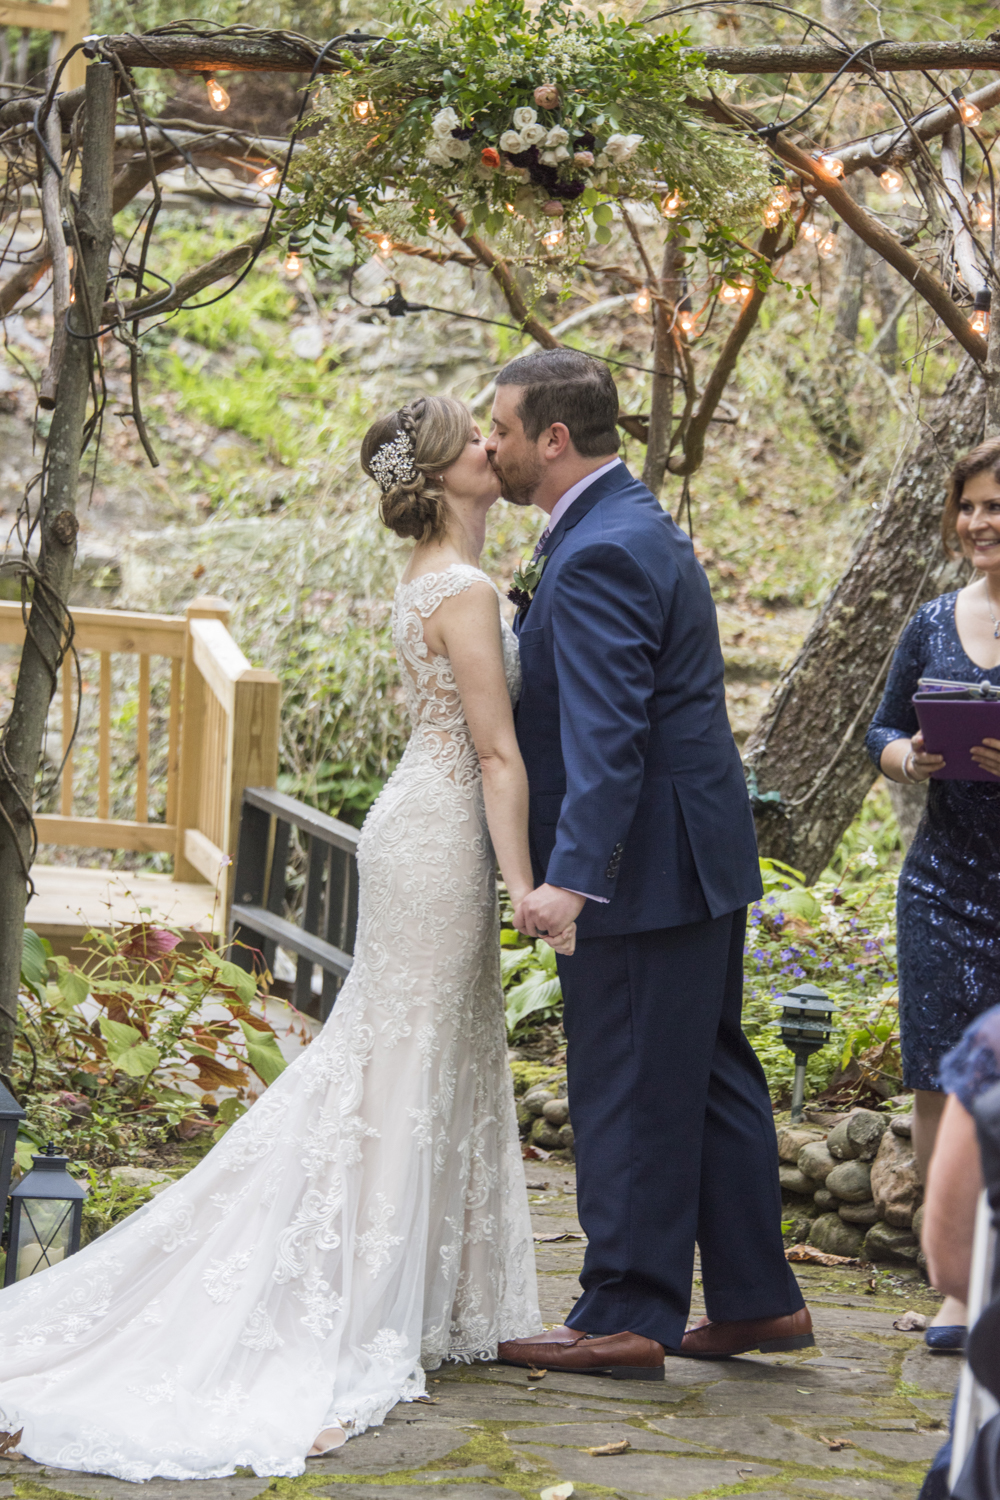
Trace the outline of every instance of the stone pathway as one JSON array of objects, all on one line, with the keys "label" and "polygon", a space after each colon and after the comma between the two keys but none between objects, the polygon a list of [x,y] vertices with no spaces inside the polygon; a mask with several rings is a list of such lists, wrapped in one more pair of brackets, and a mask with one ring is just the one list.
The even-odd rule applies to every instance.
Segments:
[{"label": "stone pathway", "polygon": [[[374,1500],[416,1500],[429,1489],[441,1500],[503,1500],[505,1493],[533,1500],[548,1486],[571,1481],[580,1500],[674,1500],[746,1494],[765,1500],[825,1500],[832,1495],[874,1500],[912,1500],[943,1435],[960,1361],[926,1353],[920,1335],[894,1332],[891,1321],[909,1307],[931,1312],[935,1300],[920,1283],[880,1270],[871,1281],[858,1271],[799,1267],[818,1337],[817,1349],[786,1356],[754,1356],[718,1363],[669,1360],[663,1385],[552,1374],[530,1382],[525,1371],[507,1367],[448,1367],[428,1379],[429,1402],[397,1406],[383,1427],[353,1440],[294,1480],[245,1477],[198,1482],[151,1481],[141,1492],[151,1500],[254,1500],[258,1496]],[[543,1316],[548,1324],[562,1321],[576,1292],[583,1243],[576,1236],[572,1170],[546,1162],[525,1164],[535,1219]],[[124,1482],[0,1460],[0,1500],[124,1500],[138,1491]],[[622,1455],[594,1456],[586,1450],[626,1439],[630,1446]]]}]

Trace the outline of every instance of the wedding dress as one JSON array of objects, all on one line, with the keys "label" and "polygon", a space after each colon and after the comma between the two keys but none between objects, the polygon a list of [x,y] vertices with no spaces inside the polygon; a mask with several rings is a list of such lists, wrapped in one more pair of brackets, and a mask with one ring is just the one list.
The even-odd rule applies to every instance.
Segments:
[{"label": "wedding dress", "polygon": [[[448,658],[429,654],[423,624],[441,602],[486,576],[464,564],[399,585],[394,601],[393,628],[413,731],[402,760],[369,813],[359,841],[360,919],[353,968],[322,1031],[196,1168],[150,1203],[64,1263],[0,1292],[0,1429],[23,1432],[19,1449],[39,1463],[128,1479],[219,1477],[247,1464],[257,1475],[295,1476],[321,1430],[357,1434],[424,1390],[424,1371],[447,1359],[492,1358],[499,1342],[540,1330],[533,1248],[507,1057],[500,977],[494,858],[485,820],[480,769]],[[516,640],[502,625],[508,691],[516,698],[520,680]]]}]

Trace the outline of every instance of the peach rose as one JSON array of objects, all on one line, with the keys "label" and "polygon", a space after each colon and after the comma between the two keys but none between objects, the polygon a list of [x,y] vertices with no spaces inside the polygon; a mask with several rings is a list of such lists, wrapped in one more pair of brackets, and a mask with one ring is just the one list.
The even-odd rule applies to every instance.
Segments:
[{"label": "peach rose", "polygon": [[499,168],[501,164],[501,160],[500,153],[493,147],[486,147],[481,152],[480,160],[483,166],[488,168],[495,169]]}]

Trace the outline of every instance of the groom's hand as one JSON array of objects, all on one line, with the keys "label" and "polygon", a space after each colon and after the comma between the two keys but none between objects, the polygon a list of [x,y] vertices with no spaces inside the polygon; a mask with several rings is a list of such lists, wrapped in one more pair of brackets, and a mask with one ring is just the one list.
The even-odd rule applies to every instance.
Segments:
[{"label": "groom's hand", "polygon": [[544,937],[560,934],[575,921],[585,903],[585,897],[550,884],[543,884],[527,895],[521,902],[514,915],[514,923],[518,930],[531,937]]}]

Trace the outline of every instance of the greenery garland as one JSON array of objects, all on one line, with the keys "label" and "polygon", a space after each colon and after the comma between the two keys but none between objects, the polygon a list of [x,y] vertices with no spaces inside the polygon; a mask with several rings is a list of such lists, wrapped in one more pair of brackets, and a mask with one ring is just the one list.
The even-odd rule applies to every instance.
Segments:
[{"label": "greenery garland", "polygon": [[344,53],[345,71],[324,88],[312,119],[320,125],[297,164],[290,226],[301,234],[351,225],[360,212],[368,226],[396,236],[426,234],[450,211],[503,242],[506,255],[522,262],[558,246],[559,253],[611,238],[612,199],[654,205],[668,216],[698,219],[716,232],[756,223],[773,187],[765,148],[705,120],[688,102],[718,83],[680,33],[654,34],[617,16],[590,15],[563,0],[545,0],[534,14],[524,0],[475,0],[466,10],[437,18],[424,7],[402,9],[396,29],[362,57]]}]

